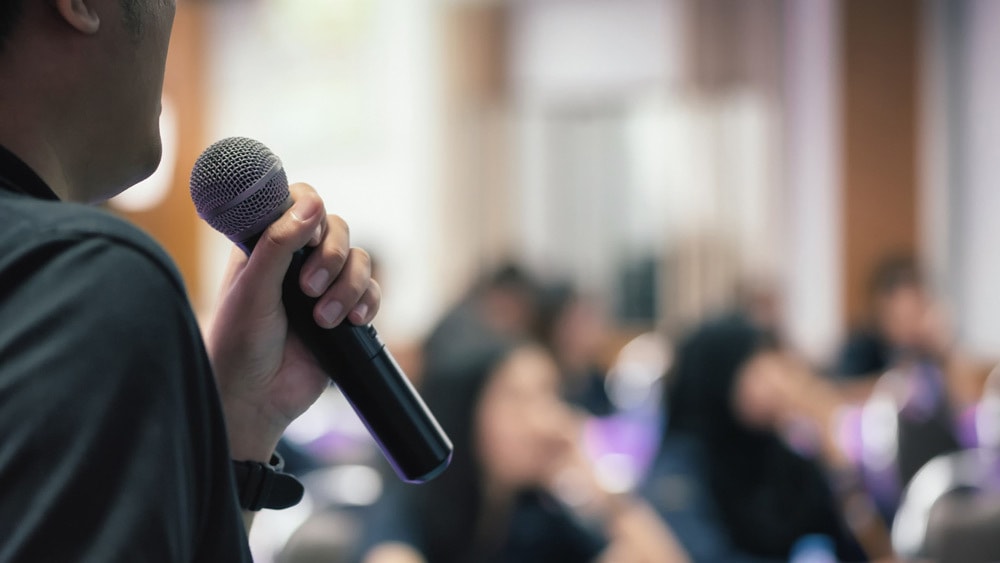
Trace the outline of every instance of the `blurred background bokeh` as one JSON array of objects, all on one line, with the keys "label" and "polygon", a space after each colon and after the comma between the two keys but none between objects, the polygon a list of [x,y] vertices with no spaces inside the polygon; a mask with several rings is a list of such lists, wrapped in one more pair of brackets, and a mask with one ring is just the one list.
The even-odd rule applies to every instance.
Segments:
[{"label": "blurred background bokeh", "polygon": [[[407,372],[422,380],[430,334],[474,296],[503,331],[517,324],[515,296],[489,293],[497,288],[530,293],[528,322],[518,330],[547,344],[561,370],[584,375],[566,384],[565,398],[591,414],[581,433],[602,488],[643,498],[641,482],[661,441],[661,380],[686,333],[721,312],[739,310],[835,389],[841,403],[877,413],[885,377],[847,384],[837,366],[859,357],[851,336],[859,330],[878,333],[894,314],[903,328],[931,322],[928,349],[887,332],[872,338],[890,354],[864,374],[914,370],[929,362],[956,428],[962,415],[979,417],[979,439],[930,452],[985,451],[982,437],[1000,434],[1000,417],[985,383],[1000,354],[1000,190],[996,189],[1000,145],[1000,2],[983,0],[180,0],[168,63],[163,114],[164,160],[157,174],[110,204],[163,242],[178,263],[200,315],[211,311],[229,244],[197,219],[187,193],[187,176],[198,153],[216,139],[236,135],[258,138],[281,157],[291,181],[310,182],[351,226],[353,241],[373,254],[385,297],[376,324]],[[353,510],[375,503],[394,486],[348,407],[333,392],[289,431],[315,480],[309,501],[294,511],[260,516],[253,541],[259,561],[279,556],[288,537],[308,518],[348,552],[364,533],[365,519]],[[867,484],[888,533],[913,470],[883,499]],[[920,289],[918,312],[887,303],[899,285]],[[880,427],[898,450],[906,421],[899,406]],[[904,281],[878,283],[879,268],[895,259]],[[679,526],[664,517],[692,559],[700,559]],[[926,556],[935,549],[924,536],[906,555]],[[459,323],[438,340],[473,335]],[[921,348],[913,363],[900,363],[903,349]],[[959,488],[996,491],[982,480]],[[908,529],[927,530],[926,515]]]}]

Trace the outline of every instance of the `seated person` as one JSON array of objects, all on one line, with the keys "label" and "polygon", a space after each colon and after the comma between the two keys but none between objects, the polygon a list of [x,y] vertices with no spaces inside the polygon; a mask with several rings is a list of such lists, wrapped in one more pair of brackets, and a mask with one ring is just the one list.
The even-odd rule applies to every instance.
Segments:
[{"label": "seated person", "polygon": [[629,561],[685,561],[684,555],[655,515],[639,501],[615,499],[579,482],[573,487],[579,510],[574,512],[554,494],[556,477],[570,464],[576,469],[572,417],[558,396],[559,375],[553,360],[540,347],[494,338],[440,355],[427,356],[423,396],[454,443],[454,457],[448,470],[435,480],[420,486],[393,484],[371,513],[362,543],[365,563],[460,562],[587,562],[614,555]]},{"label": "seated person", "polygon": [[660,453],[642,490],[695,561],[787,561],[802,540],[821,535],[832,543],[838,561],[856,561],[866,559],[843,516],[822,465],[788,446],[780,434],[784,424],[784,397],[774,389],[781,387],[780,355],[767,337],[742,316],[730,315],[704,324],[680,344],[664,401],[669,410]]},{"label": "seated person", "polygon": [[534,330],[536,339],[548,348],[556,361],[562,376],[563,397],[568,402],[594,416],[609,416],[615,410],[605,388],[606,368],[600,364],[600,356],[607,344],[608,336],[607,323],[596,300],[580,294],[568,282],[548,286],[538,292],[537,311]]},{"label": "seated person", "polygon": [[973,404],[981,392],[982,378],[976,375],[977,368],[956,348],[944,308],[935,302],[923,279],[916,263],[908,257],[891,257],[879,264],[874,273],[870,285],[870,318],[867,325],[854,330],[838,355],[833,371],[847,395],[854,400],[864,400],[872,389],[877,378],[893,367],[922,363],[936,366],[942,373],[947,398],[958,413]]}]

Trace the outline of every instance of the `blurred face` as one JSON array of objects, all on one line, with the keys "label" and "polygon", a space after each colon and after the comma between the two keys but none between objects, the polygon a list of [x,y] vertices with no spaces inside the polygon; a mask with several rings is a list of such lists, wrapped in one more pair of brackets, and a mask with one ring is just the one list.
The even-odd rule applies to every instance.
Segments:
[{"label": "blurred face", "polygon": [[533,348],[523,348],[513,354],[499,366],[484,390],[476,418],[476,434],[479,458],[487,478],[504,486],[515,488],[542,484],[560,460],[568,445],[572,429],[570,412],[558,397],[558,373],[555,364],[543,351]]},{"label": "blurred face", "polygon": [[776,428],[779,424],[782,412],[782,392],[784,380],[788,377],[783,359],[779,353],[770,351],[763,351],[754,355],[742,366],[734,384],[732,398],[734,411],[738,419],[747,426],[759,430],[768,430]]},{"label": "blurred face", "polygon": [[914,348],[920,346],[921,330],[929,305],[927,297],[923,290],[917,285],[906,285],[895,289],[878,300],[878,318],[879,328],[886,339],[895,347]]}]

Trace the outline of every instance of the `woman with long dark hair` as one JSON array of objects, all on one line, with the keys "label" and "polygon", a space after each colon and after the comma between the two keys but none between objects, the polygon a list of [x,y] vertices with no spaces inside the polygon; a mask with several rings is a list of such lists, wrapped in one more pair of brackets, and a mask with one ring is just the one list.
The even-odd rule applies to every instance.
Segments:
[{"label": "woman with long dark hair", "polygon": [[595,498],[593,504],[604,504],[606,509],[587,513],[596,518],[585,522],[549,492],[554,475],[573,455],[571,412],[559,398],[559,375],[553,359],[539,346],[489,337],[427,359],[422,395],[455,444],[453,463],[442,476],[425,485],[401,488],[384,500],[381,512],[392,516],[372,523],[368,531],[366,563],[426,561],[430,563],[549,562],[589,562],[620,549],[629,549],[629,561],[675,561],[683,559],[671,537],[652,512],[630,502],[607,503]]},{"label": "woman with long dark hair", "polygon": [[[840,512],[839,505],[820,463],[793,450],[780,436],[784,400],[769,381],[784,376],[778,368],[783,362],[771,339],[742,316],[730,315],[703,324],[681,343],[666,394],[667,418],[661,451],[644,490],[695,560],[788,560],[807,537],[830,545],[840,561],[865,559]],[[684,483],[685,495],[677,495],[678,483]],[[663,483],[674,483],[673,490]]]}]

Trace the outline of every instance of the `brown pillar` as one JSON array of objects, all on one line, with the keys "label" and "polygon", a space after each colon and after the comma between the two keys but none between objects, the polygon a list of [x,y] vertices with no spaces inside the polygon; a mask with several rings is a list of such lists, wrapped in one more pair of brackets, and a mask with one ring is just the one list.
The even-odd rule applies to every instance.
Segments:
[{"label": "brown pillar", "polygon": [[509,91],[507,49],[508,27],[508,4],[495,2],[457,3],[448,1],[443,8],[443,54],[444,68],[443,103],[444,132],[441,200],[443,248],[451,249],[439,265],[447,293],[460,294],[466,290],[470,278],[493,266],[509,250],[511,227],[510,155],[507,124]]},{"label": "brown pillar", "polygon": [[918,50],[922,3],[916,0],[842,0],[841,21],[843,117],[843,263],[846,318],[852,325],[864,320],[868,303],[868,280],[877,262],[890,253],[917,253],[917,168],[919,91]]}]

